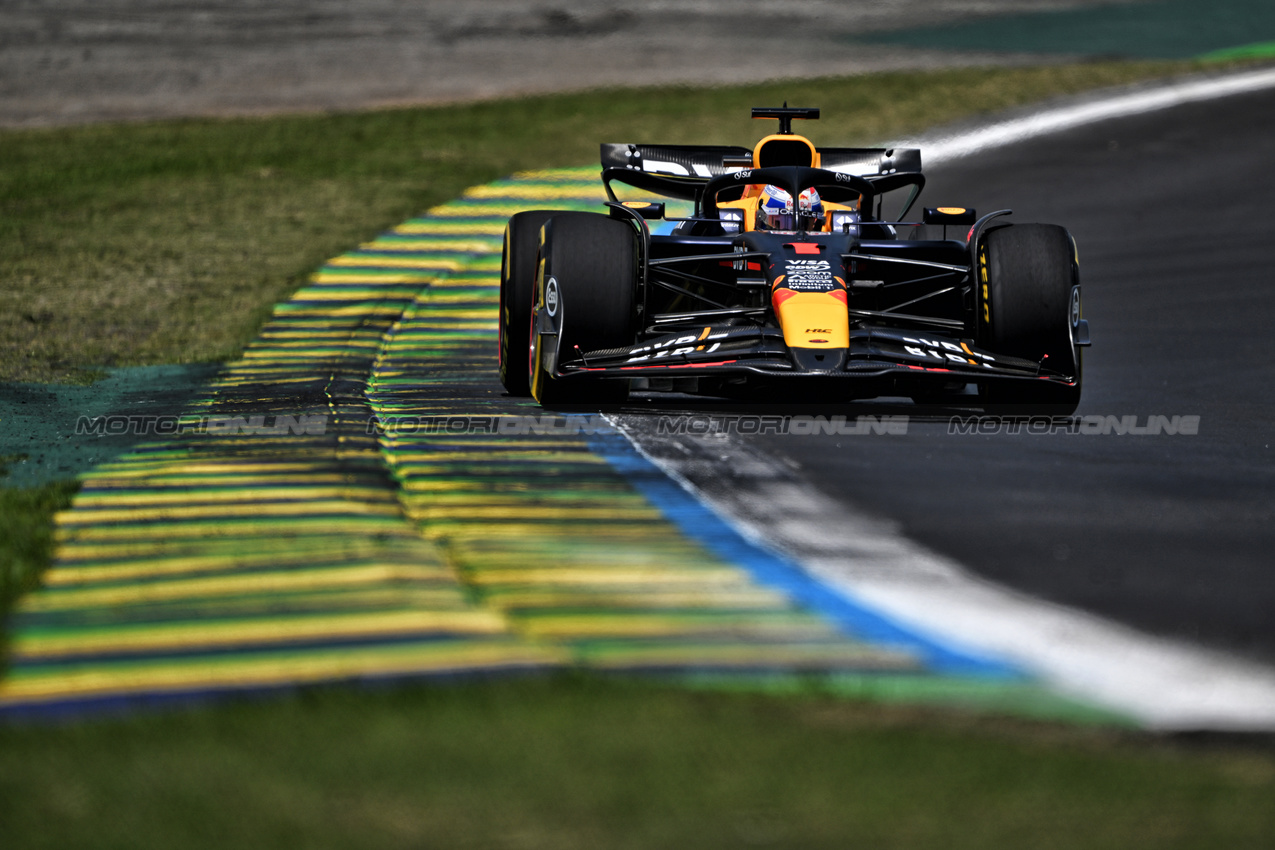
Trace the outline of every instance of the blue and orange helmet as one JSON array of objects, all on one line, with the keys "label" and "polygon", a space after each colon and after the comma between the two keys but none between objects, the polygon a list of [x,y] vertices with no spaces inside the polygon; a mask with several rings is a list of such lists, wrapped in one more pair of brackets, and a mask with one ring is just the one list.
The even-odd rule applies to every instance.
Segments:
[{"label": "blue and orange helmet", "polygon": [[822,203],[816,190],[812,187],[801,192],[795,207],[790,193],[778,186],[768,185],[763,188],[759,201],[754,227],[759,230],[794,231],[822,230],[824,212]]}]

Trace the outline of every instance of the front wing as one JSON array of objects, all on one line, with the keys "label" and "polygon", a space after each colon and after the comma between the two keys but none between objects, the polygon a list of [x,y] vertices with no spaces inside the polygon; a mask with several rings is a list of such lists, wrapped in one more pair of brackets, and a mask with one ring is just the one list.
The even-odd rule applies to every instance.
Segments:
[{"label": "front wing", "polygon": [[796,355],[785,343],[779,328],[710,326],[697,333],[670,334],[627,347],[588,352],[559,352],[554,377],[569,380],[574,377],[622,378],[669,376],[686,377],[748,375],[772,377],[860,378],[913,376],[920,380],[986,382],[990,380],[1040,380],[1069,385],[1075,382],[1074,376],[1048,368],[1048,364],[985,351],[974,346],[972,342],[924,332],[882,327],[862,327],[851,330],[848,350],[807,349],[826,356],[824,364]]}]

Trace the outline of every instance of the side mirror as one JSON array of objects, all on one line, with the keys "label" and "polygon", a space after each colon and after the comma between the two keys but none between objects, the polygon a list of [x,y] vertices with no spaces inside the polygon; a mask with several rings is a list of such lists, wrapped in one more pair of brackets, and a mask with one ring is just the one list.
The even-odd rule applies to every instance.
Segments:
[{"label": "side mirror", "polygon": [[641,218],[649,220],[659,220],[664,218],[665,214],[665,204],[661,202],[631,201],[624,201],[621,205],[639,215]]},{"label": "side mirror", "polygon": [[975,210],[971,208],[955,207],[939,207],[937,208],[924,208],[923,213],[923,223],[929,225],[973,225],[977,220],[977,215]]}]

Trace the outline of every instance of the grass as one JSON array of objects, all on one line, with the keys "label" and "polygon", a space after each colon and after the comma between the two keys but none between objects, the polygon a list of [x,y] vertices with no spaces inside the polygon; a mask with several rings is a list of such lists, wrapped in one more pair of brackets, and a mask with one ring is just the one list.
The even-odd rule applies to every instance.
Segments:
[{"label": "grass", "polygon": [[49,561],[53,545],[53,514],[68,507],[79,484],[75,482],[58,482],[31,488],[0,488],[0,614],[4,613],[18,596],[36,587],[40,574]]},{"label": "grass", "polygon": [[[56,512],[67,509],[79,486],[77,482],[57,482],[33,488],[0,488],[0,624],[21,595],[36,588],[51,559],[53,547],[53,517]],[[7,630],[0,630],[0,675],[3,675],[7,653]],[[0,457],[0,475],[4,474],[5,457]]]},{"label": "grass", "polygon": [[977,848],[1268,848],[1275,833],[1275,750],[1193,747],[1104,732],[873,707],[830,699],[709,694],[617,680],[565,678],[366,691],[331,689],[277,699],[51,727],[0,727],[0,825],[7,848],[508,847],[525,848],[776,847]]},{"label": "grass", "polygon": [[184,121],[0,132],[0,381],[85,381],[100,367],[221,361],[232,358],[251,340],[274,302],[284,299],[324,260],[467,188],[521,169],[594,163],[600,141],[750,143],[772,127],[748,120],[750,106],[787,102],[822,106],[824,119],[801,125],[817,143],[876,143],[933,126],[1046,98],[1198,68],[1188,63],[1089,63],[1031,69],[971,69],[899,73],[712,89],[673,88],[602,91],[431,108],[257,119]]}]

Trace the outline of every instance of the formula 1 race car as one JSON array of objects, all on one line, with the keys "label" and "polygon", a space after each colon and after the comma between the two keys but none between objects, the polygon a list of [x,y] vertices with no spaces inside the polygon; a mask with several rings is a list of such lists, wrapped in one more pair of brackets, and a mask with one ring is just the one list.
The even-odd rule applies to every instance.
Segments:
[{"label": "formula 1 race car", "polygon": [[[1007,209],[977,218],[974,210],[956,207],[925,208],[920,222],[903,222],[925,185],[918,149],[820,148],[791,130],[792,119],[816,119],[818,109],[754,108],[753,118],[779,119],[779,129],[753,147],[602,144],[602,179],[609,200],[604,213],[540,210],[515,214],[506,227],[501,277],[499,359],[502,383],[512,395],[531,395],[542,404],[618,402],[633,388],[741,398],[791,397],[795,387],[807,398],[839,401],[903,395],[923,404],[976,404],[992,412],[1070,414],[1078,404],[1081,387],[1081,347],[1089,345],[1088,324],[1082,316],[1075,241],[1063,227],[1045,224],[1010,224]],[[618,200],[613,182],[695,204],[689,217],[666,217],[666,202]],[[885,218],[885,197],[902,198],[899,216]],[[967,232],[964,240],[947,238],[948,227]],[[920,238],[942,227],[942,239]]]}]

